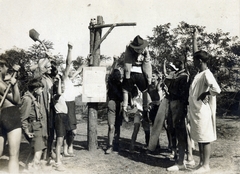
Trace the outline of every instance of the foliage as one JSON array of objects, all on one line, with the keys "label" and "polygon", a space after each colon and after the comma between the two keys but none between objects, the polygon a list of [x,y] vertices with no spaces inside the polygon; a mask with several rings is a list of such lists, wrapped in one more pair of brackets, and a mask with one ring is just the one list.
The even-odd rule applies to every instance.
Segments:
[{"label": "foliage", "polygon": [[[9,60],[9,61],[11,65],[16,64],[20,65],[21,68],[20,69],[17,77],[19,81],[19,87],[22,94],[27,90],[27,86],[28,82],[32,77],[33,79],[32,72],[30,72],[29,67],[33,65],[36,65],[39,59],[44,58],[46,58],[48,56],[42,45],[37,44],[33,44],[28,50],[29,51],[26,51],[22,49],[15,48],[5,51],[6,52],[1,55],[4,56]],[[59,54],[52,56],[58,67],[62,66],[63,62],[63,56]],[[53,48],[53,43],[49,41],[43,41],[48,50],[52,50]]]},{"label": "foliage", "polygon": [[[191,25],[186,23],[182,21],[176,28],[172,28],[170,23],[159,25],[153,28],[153,36],[148,36],[150,53],[152,57],[153,66],[154,66],[161,70],[162,68],[162,63],[164,59],[167,59],[167,62],[172,62],[176,57],[181,56],[185,56],[187,64],[191,65],[190,67],[190,73],[194,76],[196,69],[191,64],[193,52],[192,43],[193,28],[198,30],[198,40],[197,38],[198,49],[207,51],[210,54],[211,58],[208,65],[210,69],[214,74],[219,83],[222,90],[227,92],[230,91],[235,92],[239,91],[239,82],[240,78],[239,74],[240,68],[239,64],[240,48],[240,42],[236,36],[230,36],[230,33],[226,32],[226,33],[219,29],[214,33],[207,33],[204,26]],[[229,104],[226,100],[223,101],[220,99],[219,105],[220,107],[224,105]],[[219,96],[221,99],[221,95]]]},{"label": "foliage", "polygon": [[27,62],[29,57],[28,56],[25,50],[14,48],[12,49],[5,51],[6,52],[1,55],[2,56],[6,58],[7,58],[10,64],[9,74],[10,73],[14,72],[13,71],[11,68],[14,64],[20,65],[20,68],[18,73],[17,78],[19,81],[19,86],[21,91],[25,91],[26,89],[26,84],[28,80],[28,76],[27,72],[24,67],[25,66],[25,62]]},{"label": "foliage", "polygon": [[82,56],[79,56],[76,58],[77,59],[72,61],[73,65],[73,67],[76,71],[81,65],[83,65],[85,60]]}]

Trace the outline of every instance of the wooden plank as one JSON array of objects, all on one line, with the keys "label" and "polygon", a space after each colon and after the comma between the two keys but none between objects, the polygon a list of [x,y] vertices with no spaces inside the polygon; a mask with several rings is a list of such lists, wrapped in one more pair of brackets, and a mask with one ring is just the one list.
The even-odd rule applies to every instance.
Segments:
[{"label": "wooden plank", "polygon": [[[95,28],[93,29],[102,28],[111,27],[113,24],[106,24],[100,25],[102,24],[95,24],[97,25],[89,26],[89,29]],[[136,26],[136,23],[134,22],[130,23],[116,23],[113,25],[116,25],[116,27],[121,26]]]}]

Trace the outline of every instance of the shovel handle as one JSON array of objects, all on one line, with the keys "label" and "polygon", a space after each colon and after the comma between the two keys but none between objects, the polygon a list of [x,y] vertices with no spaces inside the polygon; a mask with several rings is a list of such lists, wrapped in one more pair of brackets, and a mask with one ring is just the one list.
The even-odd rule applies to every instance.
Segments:
[{"label": "shovel handle", "polygon": [[[0,108],[1,108],[9,91],[11,86],[11,84],[8,84],[7,88],[6,89],[4,94],[0,103]],[[13,72],[15,73],[11,76],[15,78],[17,73],[18,72]]]}]

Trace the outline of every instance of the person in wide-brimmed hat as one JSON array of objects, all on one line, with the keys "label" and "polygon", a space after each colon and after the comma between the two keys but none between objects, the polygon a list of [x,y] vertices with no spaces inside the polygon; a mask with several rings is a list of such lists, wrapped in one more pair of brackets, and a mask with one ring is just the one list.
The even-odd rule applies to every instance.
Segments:
[{"label": "person in wide-brimmed hat", "polygon": [[142,38],[138,35],[137,35],[130,44],[126,47],[124,61],[124,69],[123,90],[123,116],[126,122],[128,122],[128,118],[126,114],[127,110],[128,100],[128,93],[131,92],[135,85],[137,86],[139,90],[143,93],[143,107],[147,107],[147,93],[148,85],[151,85],[152,71],[151,58],[149,52],[147,48],[148,44],[148,42]]}]

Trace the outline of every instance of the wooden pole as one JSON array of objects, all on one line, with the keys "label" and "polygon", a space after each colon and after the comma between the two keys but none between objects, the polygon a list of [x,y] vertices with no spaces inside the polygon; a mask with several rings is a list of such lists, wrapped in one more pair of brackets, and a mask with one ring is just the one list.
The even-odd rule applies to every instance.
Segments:
[{"label": "wooden pole", "polygon": [[[90,151],[94,151],[96,150],[98,146],[97,135],[97,129],[98,107],[98,103],[88,103],[88,150]],[[93,57],[93,66],[99,66],[100,64],[100,46],[102,30],[101,28],[97,28],[99,29],[95,29],[94,44],[94,50],[96,50],[94,54],[92,55]],[[103,18],[102,16],[98,16],[97,19],[97,24],[100,24],[100,26],[103,22]]]},{"label": "wooden pole", "polygon": [[[90,34],[90,55],[91,53],[90,60],[90,66],[99,66],[100,64],[100,46],[103,41],[113,29],[114,27],[119,26],[134,26],[137,24],[135,23],[123,23],[107,24],[103,24],[103,17],[101,16],[97,16],[97,22],[95,19],[91,19],[90,26],[89,24]],[[88,134],[87,138],[88,144],[88,150],[90,151],[94,151],[96,150],[98,146],[97,135],[97,128],[98,108],[98,103],[89,102],[88,105],[88,126],[87,124]],[[106,28],[104,27],[110,27],[110,28],[102,38],[101,39],[102,32],[102,28]]]},{"label": "wooden pole", "polygon": [[[91,54],[94,48],[95,33],[95,29],[91,27],[95,25],[94,24],[90,22],[90,27],[89,25],[90,33],[90,50],[89,51]],[[93,18],[92,20],[94,20]]]},{"label": "wooden pole", "polygon": [[91,55],[95,55],[96,51],[98,50],[100,45],[103,41],[105,38],[106,40],[107,35],[108,36],[115,26],[114,23],[110,28],[101,39],[95,46],[93,52],[92,50]]},{"label": "wooden pole", "polygon": [[[98,29],[96,28],[103,28],[110,27],[114,24],[96,24],[98,25],[90,26],[90,28]],[[118,26],[136,26],[136,23],[115,23],[116,28]]]}]

